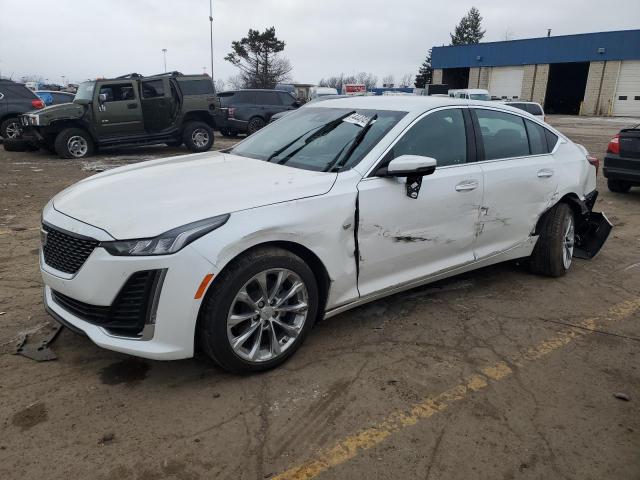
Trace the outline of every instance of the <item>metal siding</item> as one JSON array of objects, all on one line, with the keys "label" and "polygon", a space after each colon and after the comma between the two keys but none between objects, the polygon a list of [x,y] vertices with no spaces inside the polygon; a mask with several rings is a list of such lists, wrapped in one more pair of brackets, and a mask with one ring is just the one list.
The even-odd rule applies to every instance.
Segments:
[{"label": "metal siding", "polygon": [[[458,46],[434,47],[432,51],[432,64],[435,69],[486,66],[513,66],[517,65],[620,60],[640,60],[640,30],[630,30],[626,31],[606,32],[529,39]],[[598,53],[598,48],[605,48],[605,54]]]},{"label": "metal siding", "polygon": [[[613,115],[620,116],[640,116],[640,61],[629,61],[621,64],[614,102],[613,109]],[[627,97],[626,100],[620,100],[620,97]]]}]

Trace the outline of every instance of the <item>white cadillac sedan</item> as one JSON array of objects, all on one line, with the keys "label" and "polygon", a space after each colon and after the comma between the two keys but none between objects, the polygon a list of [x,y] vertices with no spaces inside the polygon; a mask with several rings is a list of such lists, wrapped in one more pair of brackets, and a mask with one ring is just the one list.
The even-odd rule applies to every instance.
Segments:
[{"label": "white cadillac sedan", "polygon": [[146,162],[112,170],[85,179],[55,196],[44,208],[40,262],[45,285],[44,300],[48,312],[61,323],[85,335],[104,348],[152,359],[190,358],[198,348],[224,368],[236,372],[265,370],[281,364],[297,350],[318,320],[396,292],[503,261],[527,258],[532,272],[559,277],[569,270],[573,257],[591,258],[600,250],[612,227],[601,213],[591,212],[596,198],[597,160],[557,131],[521,110],[489,102],[427,97],[353,97],[326,101],[297,111],[259,131],[231,149]]}]

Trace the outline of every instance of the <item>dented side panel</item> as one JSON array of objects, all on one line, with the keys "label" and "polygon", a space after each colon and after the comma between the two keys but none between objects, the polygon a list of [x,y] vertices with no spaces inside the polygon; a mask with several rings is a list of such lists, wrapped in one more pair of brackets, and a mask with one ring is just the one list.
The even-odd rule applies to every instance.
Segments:
[{"label": "dented side panel", "polygon": [[[474,262],[475,227],[482,198],[482,173],[480,167],[474,163],[437,169],[435,173],[425,177],[417,200],[407,197],[405,187],[406,179],[386,178],[368,178],[359,183],[359,224],[358,228],[359,260],[359,291],[363,296],[430,275],[435,272]],[[476,187],[469,189],[470,183]],[[466,186],[462,190],[459,185]]]}]

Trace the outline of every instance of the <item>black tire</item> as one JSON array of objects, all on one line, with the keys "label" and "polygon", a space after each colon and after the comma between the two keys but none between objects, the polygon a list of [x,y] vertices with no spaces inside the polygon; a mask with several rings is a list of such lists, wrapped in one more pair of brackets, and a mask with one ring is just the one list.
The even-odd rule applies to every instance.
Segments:
[{"label": "black tire", "polygon": [[610,191],[616,193],[628,193],[632,185],[628,182],[620,180],[612,179],[607,179],[607,186]]},{"label": "black tire", "polygon": [[[214,140],[214,136],[213,131],[209,125],[203,122],[188,122],[184,128],[182,138],[184,143],[189,150],[193,152],[201,152],[208,151],[213,146]],[[205,143],[199,144],[198,142],[202,141]],[[197,140],[200,135],[201,140]]]},{"label": "black tire", "polygon": [[565,265],[564,259],[565,241],[565,234],[567,226],[567,222],[572,221],[575,240],[575,221],[573,212],[567,204],[561,203],[553,207],[543,215],[538,224],[536,232],[539,237],[529,262],[530,270],[534,273],[554,277],[560,277],[566,274],[572,264],[571,259],[569,259],[569,266]]},{"label": "black tire", "polygon": [[0,136],[4,139],[12,139],[20,137],[20,125],[19,121],[17,117],[10,117],[2,122],[0,125]]},{"label": "black tire", "polygon": [[12,152],[21,152],[30,151],[34,150],[34,147],[28,140],[20,139],[9,138],[7,139],[3,139],[3,144],[5,151]]},{"label": "black tire", "polygon": [[[61,131],[56,137],[54,145],[56,153],[62,158],[73,159],[78,159],[85,158],[92,155],[95,149],[93,140],[91,136],[86,130],[79,128],[68,128]],[[72,139],[75,139],[81,145],[75,149]]]},{"label": "black tire", "polygon": [[220,132],[221,133],[223,137],[237,137],[238,133],[237,131],[226,129],[221,129]]},{"label": "black tire", "polygon": [[[278,248],[261,248],[249,252],[232,262],[213,282],[202,304],[199,315],[196,341],[203,352],[223,369],[236,373],[246,373],[263,371],[277,367],[291,357],[302,344],[317,317],[319,300],[318,289],[315,277],[309,266],[298,256],[288,251]],[[307,316],[300,332],[293,342],[280,356],[261,362],[251,362],[244,359],[233,350],[227,334],[227,317],[237,294],[253,277],[261,272],[276,268],[288,269],[296,274],[307,287]]]},{"label": "black tire", "polygon": [[247,135],[251,135],[255,133],[266,125],[265,121],[260,117],[254,117],[249,120],[249,121],[247,125]]}]

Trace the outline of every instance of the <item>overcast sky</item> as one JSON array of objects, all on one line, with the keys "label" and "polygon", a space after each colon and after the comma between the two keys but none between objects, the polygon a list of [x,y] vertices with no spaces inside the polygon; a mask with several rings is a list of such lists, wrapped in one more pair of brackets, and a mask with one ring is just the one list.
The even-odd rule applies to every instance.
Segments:
[{"label": "overcast sky", "polygon": [[[640,0],[552,0],[520,1],[486,0],[470,2],[463,1],[387,0],[326,0],[313,2],[302,0],[214,0],[214,77],[227,79],[236,69],[222,58],[230,51],[231,42],[244,36],[249,28],[260,29],[275,25],[278,37],[286,42],[285,54],[294,66],[292,76],[295,81],[314,83],[321,78],[342,72],[349,74],[361,71],[372,72],[380,78],[391,73],[398,80],[405,73],[415,73],[430,46],[448,44],[450,32],[471,6],[475,5],[484,17],[485,41],[503,40],[507,33],[511,39],[545,36],[547,28],[553,28],[553,35],[640,28]],[[209,74],[209,0],[0,0],[0,75],[18,77],[27,74],[37,74],[59,84],[64,74],[70,81],[135,72],[151,75],[163,71],[162,49],[167,48],[167,69],[200,74],[206,65]]]}]

